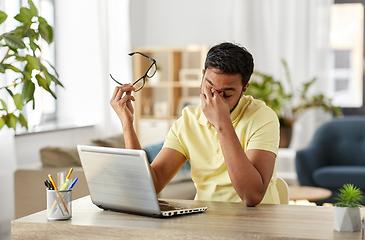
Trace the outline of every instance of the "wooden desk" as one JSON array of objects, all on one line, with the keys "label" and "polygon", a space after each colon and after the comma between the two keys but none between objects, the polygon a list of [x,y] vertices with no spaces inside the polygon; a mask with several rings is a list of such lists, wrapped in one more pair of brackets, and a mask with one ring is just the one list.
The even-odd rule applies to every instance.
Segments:
[{"label": "wooden desk", "polygon": [[[203,202],[210,208],[205,213],[195,214],[162,219],[105,211],[98,208],[92,204],[89,196],[73,201],[73,216],[71,220],[63,221],[48,221],[46,217],[46,210],[12,221],[12,239],[164,239],[168,240],[173,239],[342,239],[361,239],[361,232],[350,233],[333,231],[333,215],[334,209],[330,207],[300,206],[290,205],[263,205],[249,208],[241,203]],[[187,202],[191,200],[175,200],[179,202]]]}]

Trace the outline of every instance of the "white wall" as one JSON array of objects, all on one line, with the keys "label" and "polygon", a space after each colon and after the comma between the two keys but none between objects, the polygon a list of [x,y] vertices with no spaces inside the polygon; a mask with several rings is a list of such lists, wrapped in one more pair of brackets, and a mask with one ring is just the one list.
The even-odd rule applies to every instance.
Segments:
[{"label": "white wall", "polygon": [[132,43],[132,47],[143,46],[182,46],[190,44],[204,44],[213,45],[223,41],[234,41],[231,14],[234,9],[234,4],[230,4],[229,1],[221,0],[190,0],[180,1],[158,0],[132,0],[130,4]]}]

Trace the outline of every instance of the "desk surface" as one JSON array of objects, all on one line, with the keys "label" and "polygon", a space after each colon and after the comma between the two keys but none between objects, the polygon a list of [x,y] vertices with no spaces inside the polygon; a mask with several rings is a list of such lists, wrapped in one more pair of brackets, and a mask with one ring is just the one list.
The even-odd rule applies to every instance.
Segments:
[{"label": "desk surface", "polygon": [[[361,232],[348,233],[333,231],[333,207],[302,206],[290,205],[262,205],[254,207],[247,207],[242,203],[210,202],[201,202],[209,207],[208,212],[161,219],[101,210],[92,203],[89,196],[73,201],[73,216],[71,220],[63,221],[47,221],[46,210],[12,221],[12,239],[72,239],[68,237],[80,239],[192,239],[309,239],[361,239]],[[176,202],[188,202],[191,200],[176,200]],[[361,214],[365,214],[364,209]]]}]

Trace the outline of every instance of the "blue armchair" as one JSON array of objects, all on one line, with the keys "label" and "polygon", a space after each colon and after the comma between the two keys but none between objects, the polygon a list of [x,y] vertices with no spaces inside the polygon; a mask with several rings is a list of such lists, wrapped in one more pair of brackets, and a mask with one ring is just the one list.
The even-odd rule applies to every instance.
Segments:
[{"label": "blue armchair", "polygon": [[365,192],[365,117],[346,117],[348,118],[337,119],[324,124],[317,130],[311,143],[306,149],[300,150],[296,153],[296,169],[300,186],[312,186],[325,188],[332,191],[332,197],[316,203],[320,204],[327,202],[335,204],[338,191],[345,183],[351,183],[358,187]]}]

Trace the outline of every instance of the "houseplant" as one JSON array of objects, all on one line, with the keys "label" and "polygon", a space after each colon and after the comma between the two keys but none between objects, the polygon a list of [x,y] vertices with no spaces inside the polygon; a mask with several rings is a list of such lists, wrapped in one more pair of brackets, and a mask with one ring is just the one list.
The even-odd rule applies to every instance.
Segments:
[{"label": "houseplant", "polygon": [[[0,74],[4,74],[9,71],[14,72],[16,76],[9,85],[4,86],[0,86],[0,91],[6,91],[7,93],[0,96],[9,95],[14,104],[10,103],[6,100],[7,98],[0,99],[0,129],[5,126],[15,129],[18,123],[27,128],[29,127],[26,119],[22,113],[23,107],[31,101],[35,109],[35,101],[34,97],[35,89],[39,87],[44,89],[52,95],[56,100],[56,95],[53,89],[57,84],[63,87],[62,83],[58,80],[58,75],[55,69],[49,62],[42,58],[42,50],[40,46],[43,42],[48,45],[52,43],[53,39],[53,29],[44,18],[38,15],[38,11],[32,0],[28,0],[29,8],[22,7],[19,12],[14,18],[21,24],[14,29],[0,35],[0,45],[1,53],[5,53],[0,58]],[[0,11],[0,25],[4,23],[8,16],[5,12]]]},{"label": "houseplant", "polygon": [[281,62],[284,67],[286,75],[286,80],[290,89],[285,89],[283,84],[281,81],[275,80],[273,76],[258,72],[255,71],[249,86],[246,92],[247,95],[250,95],[265,102],[268,106],[274,110],[278,116],[281,128],[280,147],[288,147],[290,140],[292,131],[292,127],[295,121],[308,109],[318,107],[323,109],[328,112],[332,113],[336,116],[343,116],[340,107],[333,106],[331,100],[322,94],[312,95],[314,96],[308,96],[308,90],[316,80],[316,78],[314,78],[309,81],[304,83],[300,89],[294,89],[289,69],[286,61],[282,58]]},{"label": "houseplant", "polygon": [[342,231],[353,232],[361,230],[361,222],[360,203],[363,199],[362,191],[358,188],[351,184],[344,184],[343,188],[339,189],[340,192],[337,197],[338,203],[335,204],[334,215],[334,229],[337,231]]}]

